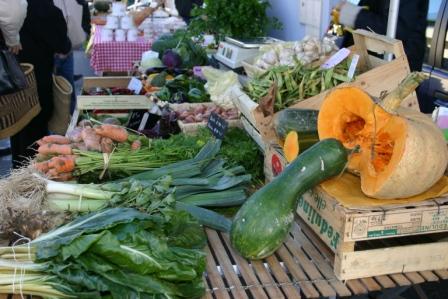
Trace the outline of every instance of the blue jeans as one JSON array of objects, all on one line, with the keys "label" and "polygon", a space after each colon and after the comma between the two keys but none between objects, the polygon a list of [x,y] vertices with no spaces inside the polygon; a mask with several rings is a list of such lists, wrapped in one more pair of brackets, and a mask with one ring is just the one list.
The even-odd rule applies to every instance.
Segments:
[{"label": "blue jeans", "polygon": [[72,114],[76,106],[76,95],[74,81],[74,59],[73,52],[70,52],[66,58],[62,59],[58,57],[55,58],[55,65],[56,75],[62,76],[63,77],[72,85],[73,91],[71,97],[70,110],[70,114]]}]

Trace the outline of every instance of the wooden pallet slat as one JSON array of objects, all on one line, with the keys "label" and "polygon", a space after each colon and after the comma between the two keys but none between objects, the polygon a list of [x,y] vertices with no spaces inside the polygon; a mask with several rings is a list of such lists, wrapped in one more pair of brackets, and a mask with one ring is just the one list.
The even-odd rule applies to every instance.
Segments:
[{"label": "wooden pallet slat", "polygon": [[435,273],[431,271],[422,271],[418,273],[427,281],[430,282],[439,281],[439,279]]},{"label": "wooden pallet slat", "polygon": [[306,298],[316,298],[320,296],[319,292],[315,289],[311,281],[307,281],[308,279],[303,271],[299,265],[294,259],[289,253],[285,246],[286,245],[282,245],[277,252],[277,253],[281,258],[285,264],[291,274],[294,278],[294,279],[298,281],[298,284],[301,290],[304,294]]},{"label": "wooden pallet slat", "polygon": [[347,287],[347,286],[337,279],[331,267],[321,254],[311,243],[300,230],[299,226],[295,223],[291,232],[294,237],[295,241],[300,243],[301,246],[305,251],[313,260],[313,262],[317,267],[323,275],[330,283],[339,296],[343,297],[352,295],[352,293]]},{"label": "wooden pallet slat", "polygon": [[322,296],[327,297],[335,296],[336,294],[334,289],[326,282],[314,263],[313,263],[308,259],[303,251],[296,242],[289,238],[285,243],[286,246],[300,263],[302,267],[308,276],[311,281],[314,281],[314,284],[318,289],[322,295]]},{"label": "wooden pallet slat", "polygon": [[366,277],[368,278],[361,278],[360,281],[362,282],[369,292],[379,291],[383,288],[371,277]]},{"label": "wooden pallet slat", "polygon": [[279,284],[286,295],[287,298],[296,298],[300,299],[301,297],[299,293],[292,283],[291,281],[287,275],[284,271],[275,255],[272,255],[265,259],[270,267],[272,274],[276,279]]},{"label": "wooden pallet slat", "polygon": [[206,232],[212,248],[218,260],[223,272],[226,279],[230,285],[228,286],[231,290],[233,296],[239,299],[244,299],[248,298],[246,292],[245,292],[237,275],[234,271],[233,266],[222,244],[217,232],[213,230],[207,229],[206,228]]},{"label": "wooden pallet slat", "polygon": [[208,245],[205,250],[206,254],[206,267],[207,275],[211,283],[212,291],[214,295],[215,295],[217,299],[230,299],[230,297],[226,289],[225,283],[224,282],[219,272],[216,264],[214,260],[210,249]]},{"label": "wooden pallet slat", "polygon": [[448,279],[448,270],[435,270],[434,272],[442,279]]},{"label": "wooden pallet slat", "polygon": [[249,290],[254,298],[269,299],[262,287],[255,274],[249,264],[248,261],[235,252],[232,246],[230,246],[230,242],[229,238],[227,234],[221,234],[233,258],[236,262],[239,270],[243,278],[248,286],[251,286]]},{"label": "wooden pallet slat", "polygon": [[367,288],[363,285],[359,279],[354,279],[352,280],[347,280],[346,283],[347,287],[355,294],[360,295],[368,293],[368,292]]},{"label": "wooden pallet slat", "polygon": [[396,284],[394,282],[389,276],[385,275],[379,275],[381,276],[376,276],[374,277],[377,282],[383,287],[381,288],[392,288],[396,287]]},{"label": "wooden pallet slat", "polygon": [[398,273],[394,274],[390,274],[389,276],[396,282],[398,286],[408,286],[412,284],[411,281],[402,274],[401,273]]},{"label": "wooden pallet slat", "polygon": [[262,283],[262,284],[266,285],[265,289],[268,293],[270,297],[270,298],[274,298],[283,299],[284,297],[278,286],[276,284],[274,280],[264,266],[264,264],[260,261],[252,261],[252,265],[255,270],[255,272],[259,278]]}]

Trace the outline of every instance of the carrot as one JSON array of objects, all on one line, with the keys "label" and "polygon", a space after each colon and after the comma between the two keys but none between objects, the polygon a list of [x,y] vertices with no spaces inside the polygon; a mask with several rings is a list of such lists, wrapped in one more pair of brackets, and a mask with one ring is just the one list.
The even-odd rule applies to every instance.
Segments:
[{"label": "carrot", "polygon": [[67,144],[63,145],[58,144],[54,144],[48,143],[50,144],[45,144],[41,145],[38,149],[38,153],[40,154],[47,155],[57,154],[66,155],[70,155],[72,154],[72,150],[71,146]]},{"label": "carrot", "polygon": [[38,162],[41,162],[46,161],[50,159],[50,156],[42,154],[38,154],[35,156],[35,160]]},{"label": "carrot", "polygon": [[72,172],[75,168],[75,160],[74,156],[60,156],[58,157],[54,157],[48,162],[48,166],[52,169],[54,169],[58,174]]},{"label": "carrot", "polygon": [[96,151],[101,152],[101,146],[100,142],[101,140],[101,136],[97,134],[96,133],[94,129],[89,127],[86,127],[82,130],[81,135],[83,140],[87,148],[87,150],[92,150]]},{"label": "carrot", "polygon": [[73,174],[71,173],[59,173],[58,175],[53,177],[53,180],[58,181],[71,181],[69,180],[73,179]]},{"label": "carrot", "polygon": [[39,162],[35,163],[32,164],[34,168],[38,171],[42,173],[46,173],[49,169],[49,166],[47,161],[43,162]]},{"label": "carrot", "polygon": [[113,144],[114,146],[113,140],[107,137],[103,137],[102,139],[101,137],[101,148],[103,153],[111,153],[113,150]]},{"label": "carrot", "polygon": [[48,176],[46,177],[53,178],[54,178],[58,176],[59,175],[57,171],[54,169],[52,168],[48,170],[46,174]]},{"label": "carrot", "polygon": [[45,144],[47,143],[42,140],[42,139],[38,139],[40,140],[36,141],[36,145],[37,144],[40,146],[44,144]]},{"label": "carrot", "polygon": [[41,139],[44,143],[65,144],[69,144],[71,143],[70,141],[67,137],[59,135],[48,135],[50,136],[46,136]]},{"label": "carrot", "polygon": [[119,126],[107,124],[104,124],[100,126],[96,128],[95,127],[95,132],[103,137],[107,137],[110,138],[115,141],[119,142],[123,142],[127,141],[128,137],[128,134],[125,128]]},{"label": "carrot", "polygon": [[141,147],[141,142],[140,140],[136,140],[132,142],[131,146],[131,150],[134,150],[135,151],[140,149]]}]

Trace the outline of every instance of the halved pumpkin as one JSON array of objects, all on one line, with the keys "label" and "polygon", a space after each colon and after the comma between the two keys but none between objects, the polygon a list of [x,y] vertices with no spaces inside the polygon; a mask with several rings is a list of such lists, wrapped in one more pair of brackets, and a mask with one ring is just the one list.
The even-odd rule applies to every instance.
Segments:
[{"label": "halved pumpkin", "polygon": [[321,108],[318,118],[318,130],[320,139],[329,138],[337,138],[348,148],[353,148],[358,145],[362,150],[351,155],[348,166],[349,170],[359,174],[361,178],[361,189],[368,196],[376,198],[403,198],[413,196],[426,191],[441,178],[447,166],[448,160],[447,146],[442,132],[432,121],[430,117],[410,109],[398,107],[403,99],[412,92],[425,77],[419,73],[413,73],[402,82],[399,87],[388,95],[378,104],[373,101],[368,94],[356,87],[348,87],[336,89],[327,96]]}]

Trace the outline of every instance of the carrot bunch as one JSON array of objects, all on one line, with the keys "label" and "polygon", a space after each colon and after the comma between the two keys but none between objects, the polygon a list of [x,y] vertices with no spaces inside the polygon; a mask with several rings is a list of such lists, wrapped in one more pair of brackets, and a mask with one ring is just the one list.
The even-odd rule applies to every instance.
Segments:
[{"label": "carrot bunch", "polygon": [[52,179],[60,181],[67,181],[73,179],[78,174],[85,173],[87,170],[81,170],[76,166],[84,165],[84,169],[92,165],[92,153],[99,153],[95,157],[95,164],[97,160],[104,163],[103,153],[110,154],[120,144],[125,144],[130,150],[135,151],[140,150],[141,146],[140,136],[134,136],[129,134],[125,128],[116,125],[106,124],[94,127],[88,122],[82,122],[79,127],[72,130],[66,136],[54,135],[46,136],[36,142],[39,146],[37,150],[36,162],[32,164],[35,169]]}]

